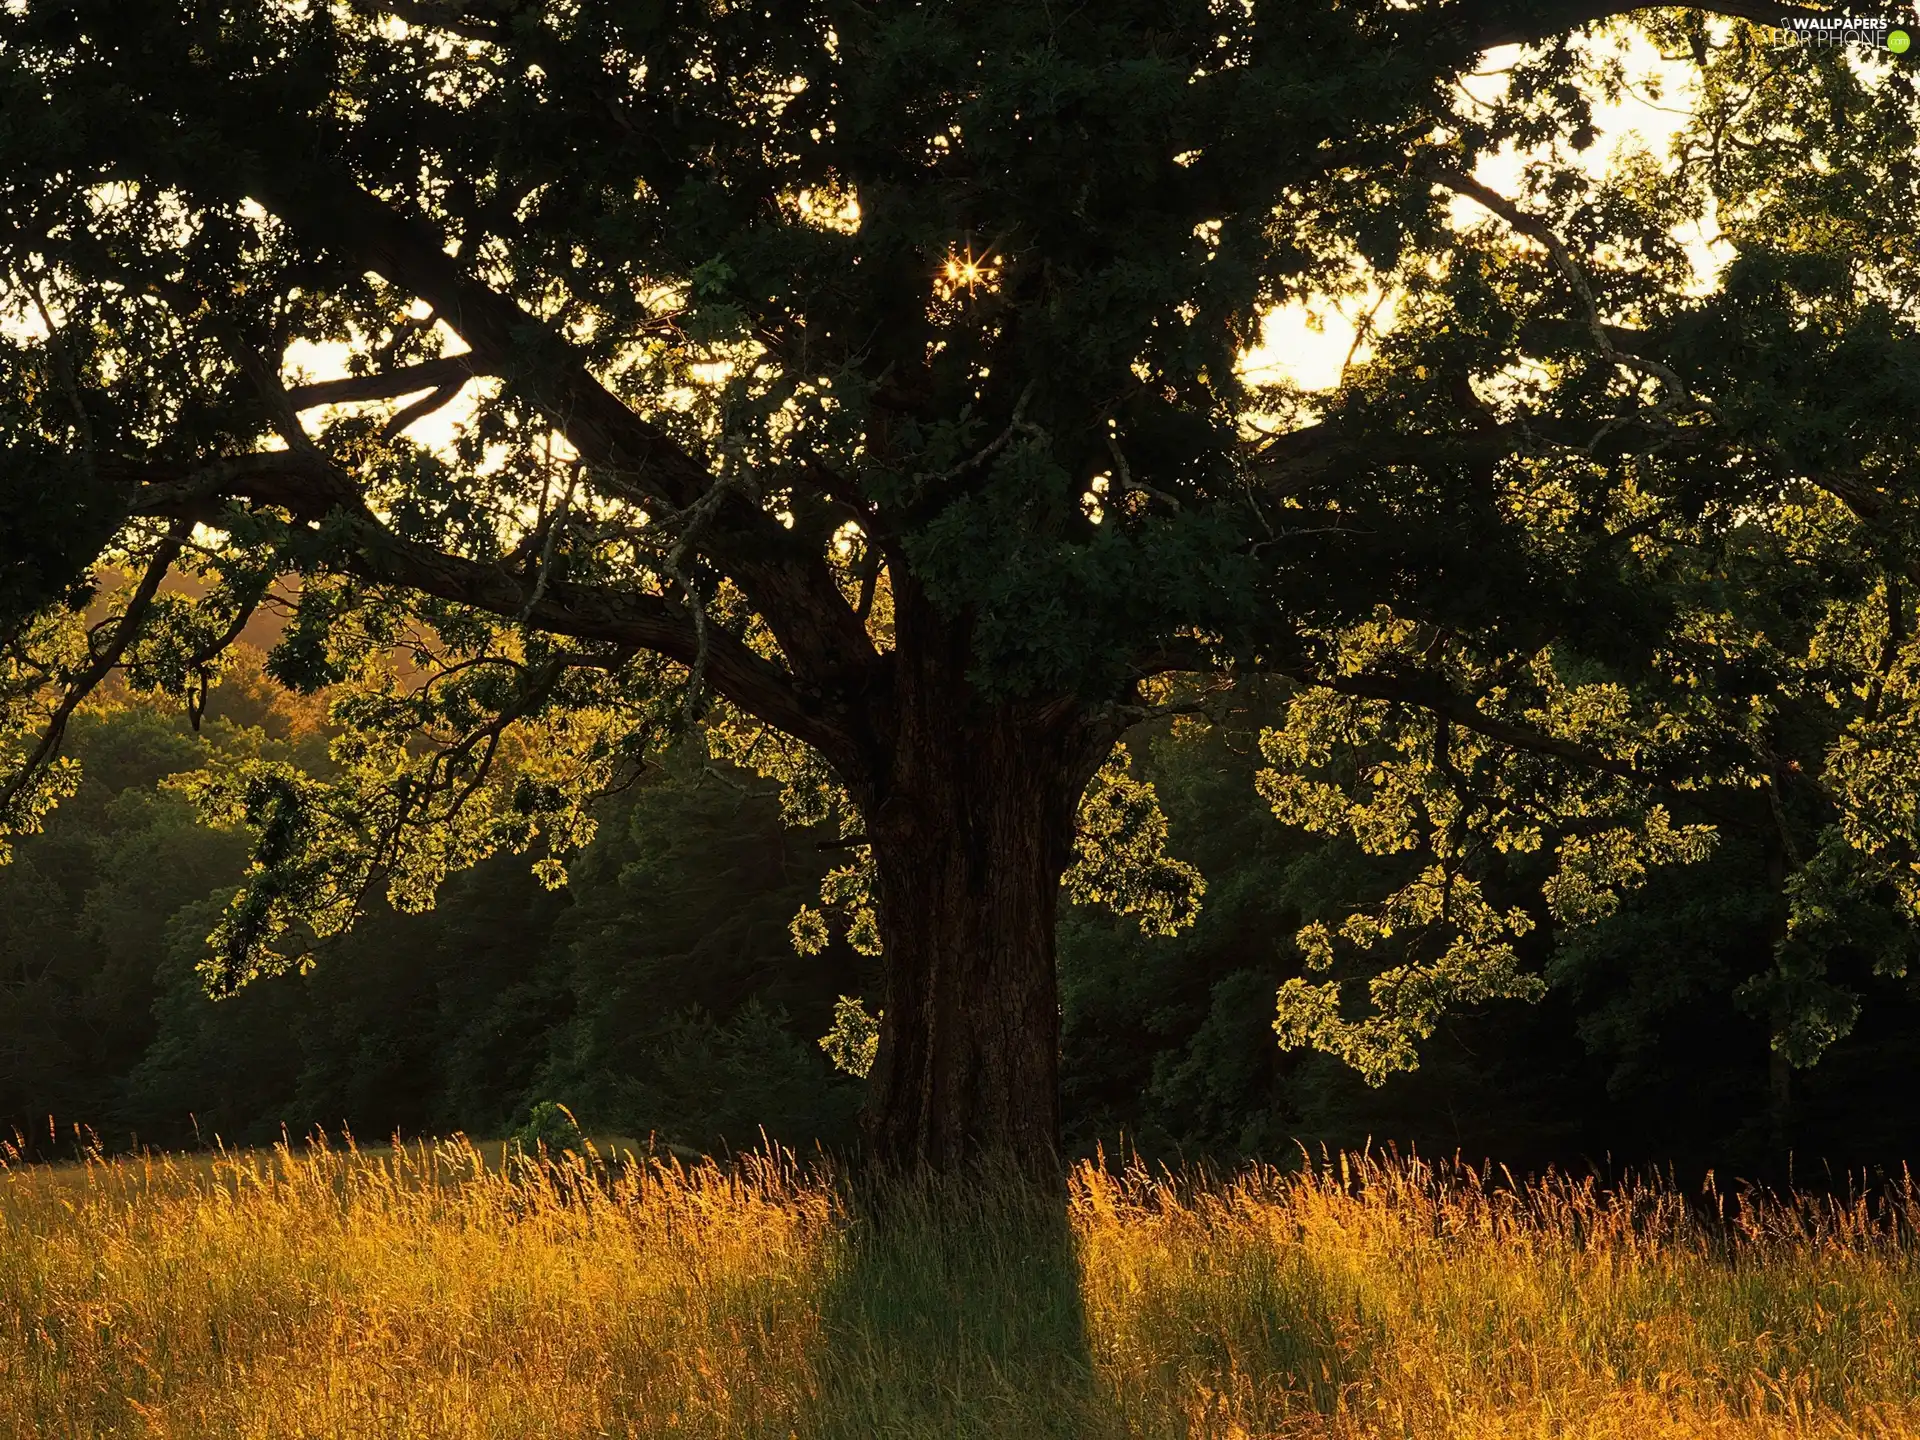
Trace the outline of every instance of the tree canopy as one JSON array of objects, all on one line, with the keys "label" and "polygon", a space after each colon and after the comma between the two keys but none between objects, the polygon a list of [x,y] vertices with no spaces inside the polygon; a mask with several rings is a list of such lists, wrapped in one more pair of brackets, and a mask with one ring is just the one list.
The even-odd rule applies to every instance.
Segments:
[{"label": "tree canopy", "polygon": [[[0,380],[0,508],[10,523],[5,704],[20,739],[0,821],[29,832],[74,781],[59,744],[74,709],[109,674],[201,707],[224,654],[262,607],[288,611],[269,668],[287,686],[332,694],[334,771],[321,777],[269,756],[207,774],[197,800],[255,837],[247,880],[215,929],[206,975],[219,988],[295,962],[382,888],[404,908],[497,849],[533,850],[551,882],[593,831],[588,804],[697,724],[715,751],[782,780],[793,816],[837,822],[850,859],[824,893],[886,967],[869,1132],[883,1154],[950,1161],[990,1141],[1043,1150],[1057,1134],[1054,903],[1061,879],[1165,929],[1191,914],[1198,888],[1113,748],[1130,724],[1210,710],[1258,676],[1292,687],[1257,783],[1280,819],[1383,857],[1382,888],[1296,937],[1311,970],[1280,989],[1279,1038],[1333,1051],[1377,1077],[1408,1065],[1447,1004],[1539,993],[1522,937],[1602,917],[1657,867],[1697,861],[1735,830],[1767,848],[1776,884],[1775,964],[1750,987],[1785,1059],[1807,1063],[1854,1019],[1835,956],[1905,967],[1916,913],[1915,623],[1915,83],[1906,60],[1781,41],[1773,4],[1637,14],[1635,23],[1693,82],[1677,152],[1586,167],[1595,103],[1624,83],[1590,5],[1115,3],[1094,7],[479,0],[14,3],[0,10],[0,252],[12,318]],[[1238,362],[1278,303],[1390,293],[1394,320],[1326,393],[1254,382]],[[406,427],[464,395],[472,418],[450,450],[423,448]],[[1458,84],[1493,44],[1522,45],[1492,100]],[[1532,156],[1511,194],[1477,179],[1479,160],[1512,145]],[[296,374],[297,345],[345,347],[344,376]],[[1675,231],[1715,225],[1722,263],[1702,275]],[[829,920],[807,910],[794,940],[818,946]],[[101,612],[103,566],[129,577]]]}]

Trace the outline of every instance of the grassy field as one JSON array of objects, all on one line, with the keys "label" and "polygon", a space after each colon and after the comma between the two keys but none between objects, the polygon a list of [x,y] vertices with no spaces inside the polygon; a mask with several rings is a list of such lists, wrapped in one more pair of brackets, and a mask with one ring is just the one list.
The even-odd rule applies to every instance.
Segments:
[{"label": "grassy field", "polygon": [[332,1149],[10,1167],[0,1174],[0,1436],[359,1437],[713,1436],[790,1437],[1655,1437],[1920,1435],[1920,1207],[1911,1189],[1859,1204],[1725,1202],[1706,1224],[1670,1189],[1486,1183],[1471,1172],[1353,1158],[1298,1174],[1259,1170],[1222,1182],[1081,1167],[1057,1198],[1006,1181],[870,1190],[774,1155],[718,1166],[644,1160],[610,1171],[585,1163],[516,1168],[460,1140],[374,1152]]}]

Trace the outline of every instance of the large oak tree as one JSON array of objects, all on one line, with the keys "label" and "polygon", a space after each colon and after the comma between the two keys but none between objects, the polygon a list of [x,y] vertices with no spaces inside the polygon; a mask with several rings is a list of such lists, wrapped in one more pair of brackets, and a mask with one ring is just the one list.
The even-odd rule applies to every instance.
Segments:
[{"label": "large oak tree", "polygon": [[[14,0],[0,7],[0,277],[14,310],[0,380],[7,706],[19,730],[0,821],[29,830],[71,781],[57,753],[67,717],[110,674],[198,702],[224,651],[263,606],[289,611],[273,673],[335,694],[337,774],[235,763],[203,778],[201,799],[255,829],[255,869],[212,942],[215,987],[298,961],[378,884],[420,905],[445,873],[499,847],[537,848],[551,873],[588,831],[587,805],[681,727],[786,780],[795,814],[839,820],[850,861],[827,895],[885,966],[867,1129],[880,1157],[946,1166],[998,1145],[1039,1161],[1057,1141],[1054,919],[1062,879],[1169,925],[1194,896],[1114,750],[1126,728],[1266,674],[1298,688],[1263,782],[1280,817],[1410,857],[1399,889],[1299,938],[1332,979],[1289,984],[1277,1028],[1379,1072],[1407,1063],[1444,1002],[1532,992],[1520,936],[1598,913],[1650,866],[1698,855],[1728,823],[1778,836],[1783,904],[1774,1006],[1784,1054],[1808,1053],[1845,1022],[1845,997],[1820,978],[1832,931],[1898,965],[1913,891],[1911,460],[1920,426],[1914,335],[1914,84],[1898,62],[1775,43],[1785,6],[1743,2],[1642,17],[1647,33],[1698,80],[1684,154],[1582,169],[1597,99],[1617,82],[1593,33],[1619,5],[1117,0],[1096,5],[705,0]],[[1391,292],[1395,320],[1323,395],[1253,383],[1237,362],[1281,302]],[[1713,215],[1732,258],[1703,282],[1675,227]],[[1508,145],[1538,157],[1510,194],[1475,179],[1476,162]],[[459,399],[471,412],[455,445],[429,451],[407,429]],[[1459,85],[1494,45],[1524,45],[1492,99]],[[334,379],[298,373],[300,356],[345,356]],[[1358,975],[1372,998],[1356,1017],[1341,984]]]}]

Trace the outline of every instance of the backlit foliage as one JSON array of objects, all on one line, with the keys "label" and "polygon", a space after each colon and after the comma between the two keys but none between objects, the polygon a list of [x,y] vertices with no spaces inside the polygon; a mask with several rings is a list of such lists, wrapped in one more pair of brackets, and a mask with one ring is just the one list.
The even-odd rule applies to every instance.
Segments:
[{"label": "backlit foliage", "polygon": [[[1261,751],[1273,768],[1261,770],[1256,783],[1281,822],[1317,833],[1348,837],[1366,855],[1408,857],[1406,883],[1383,900],[1334,926],[1315,920],[1295,937],[1309,971],[1330,972],[1345,954],[1366,966],[1370,1013],[1352,1022],[1342,1008],[1343,981],[1293,978],[1281,988],[1276,1029],[1284,1044],[1313,1046],[1337,1053],[1376,1082],[1415,1063],[1417,1048],[1450,1004],[1540,996],[1544,982],[1522,964],[1515,944],[1546,918],[1563,925],[1587,923],[1613,912],[1620,892],[1642,883],[1650,866],[1700,860],[1714,841],[1711,826],[1677,826],[1665,805],[1645,803],[1643,788],[1624,778],[1602,777],[1572,788],[1530,754],[1494,742],[1455,721],[1384,701],[1309,690],[1288,704],[1286,726],[1262,734]],[[1539,656],[1502,689],[1511,715],[1571,743],[1633,734],[1618,687],[1557,685],[1549,656]],[[1482,875],[1547,848],[1551,836],[1551,867],[1532,905],[1490,901]],[[1346,662],[1359,674],[1415,641],[1415,626],[1382,621],[1341,637]]]}]

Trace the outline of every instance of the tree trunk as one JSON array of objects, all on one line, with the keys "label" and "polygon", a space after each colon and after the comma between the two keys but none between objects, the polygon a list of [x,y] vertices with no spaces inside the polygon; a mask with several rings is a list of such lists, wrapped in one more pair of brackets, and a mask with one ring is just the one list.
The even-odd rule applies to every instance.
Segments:
[{"label": "tree trunk", "polygon": [[883,1015],[864,1119],[869,1152],[883,1164],[951,1170],[997,1152],[1038,1173],[1057,1165],[1059,1145],[1059,1016],[1054,924],[1061,876],[1070,862],[1078,797],[1112,743],[1070,699],[1048,704],[983,698],[965,681],[965,636],[920,607],[902,605],[892,705],[894,742],[888,776],[865,806],[878,883],[879,921],[884,947]]}]

